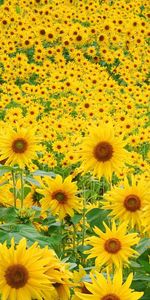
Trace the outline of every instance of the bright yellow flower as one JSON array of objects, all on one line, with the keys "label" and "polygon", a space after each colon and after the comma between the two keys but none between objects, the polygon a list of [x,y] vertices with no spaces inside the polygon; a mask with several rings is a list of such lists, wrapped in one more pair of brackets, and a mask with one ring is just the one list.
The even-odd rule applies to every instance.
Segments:
[{"label": "bright yellow flower", "polygon": [[111,211],[109,215],[115,219],[113,220],[120,219],[121,221],[125,221],[128,222],[131,226],[132,227],[136,226],[140,229],[141,229],[143,216],[143,210],[146,204],[149,202],[150,192],[148,188],[149,184],[144,180],[142,178],[136,182],[136,178],[132,176],[132,184],[131,186],[126,178],[120,187],[115,187],[104,195],[103,208],[104,209],[112,210]]},{"label": "bright yellow flower", "polygon": [[0,245],[0,266],[1,264],[0,273],[0,291],[2,295],[2,300],[27,300],[38,299],[40,300],[45,299],[45,289],[50,295],[52,288],[48,276],[45,274],[47,270],[47,264],[51,258],[47,258],[42,257],[36,242],[29,248],[27,249],[26,239],[22,239],[19,243],[15,249],[14,240],[11,241],[11,247],[8,249],[6,243]]},{"label": "bright yellow flower", "polygon": [[86,300],[137,300],[141,298],[143,294],[143,292],[136,292],[131,289],[130,286],[132,282],[133,278],[133,274],[131,272],[124,283],[123,282],[122,274],[121,270],[120,270],[115,273],[115,274],[112,280],[108,274],[107,278],[105,278],[101,273],[100,275],[97,271],[95,274],[96,275],[95,277],[92,273],[91,276],[92,282],[90,283],[85,283],[86,291],[83,293],[77,293],[79,299]]},{"label": "bright yellow flower", "polygon": [[43,258],[53,257],[52,258],[47,265],[47,269],[46,274],[49,278],[52,284],[53,288],[53,297],[51,297],[51,300],[57,299],[56,300],[62,299],[60,300],[66,300],[70,299],[70,287],[71,283],[70,279],[72,278],[72,274],[68,269],[68,264],[64,263],[61,261],[59,259],[54,253],[53,250],[47,249],[49,248],[43,248],[45,249],[41,249],[41,251]]},{"label": "bright yellow flower", "polygon": [[36,158],[36,153],[39,149],[38,142],[38,138],[35,133],[35,130],[31,128],[19,128],[16,130],[9,128],[2,134],[1,132],[0,139],[0,150],[1,160],[6,159],[6,165],[13,165],[17,164],[22,168],[27,165],[31,163],[32,159]]},{"label": "bright yellow flower", "polygon": [[80,198],[76,196],[77,192],[77,186],[75,182],[72,182],[72,178],[73,177],[69,176],[63,181],[62,177],[58,174],[55,179],[50,179],[52,178],[45,179],[46,185],[48,185],[43,188],[45,189],[38,189],[37,191],[45,196],[40,201],[42,208],[42,210],[45,211],[49,209],[51,210],[52,214],[58,216],[60,220],[64,219],[64,217],[68,215],[73,216],[74,214],[74,210],[79,211],[80,211],[81,207],[81,198]]},{"label": "bright yellow flower", "polygon": [[87,242],[90,246],[94,247],[89,250],[88,249],[85,253],[89,254],[88,259],[92,258],[96,258],[95,261],[96,266],[111,265],[112,267],[113,263],[117,268],[122,268],[123,264],[127,265],[129,262],[129,257],[130,259],[133,255],[137,255],[138,253],[134,250],[131,247],[139,242],[140,239],[137,237],[137,233],[131,233],[127,234],[127,227],[125,223],[123,223],[117,227],[116,226],[115,222],[113,222],[111,230],[104,222],[104,224],[106,231],[105,233],[103,232],[97,227],[94,228],[94,232],[99,236],[94,236],[87,238]]},{"label": "bright yellow flower", "polygon": [[84,172],[90,171],[96,176],[100,179],[104,175],[107,179],[111,179],[113,173],[122,167],[124,163],[128,161],[127,151],[123,148],[125,144],[119,137],[115,137],[113,127],[109,125],[103,125],[92,129],[89,136],[85,138],[83,142],[81,154],[81,160],[83,161],[81,167]]}]

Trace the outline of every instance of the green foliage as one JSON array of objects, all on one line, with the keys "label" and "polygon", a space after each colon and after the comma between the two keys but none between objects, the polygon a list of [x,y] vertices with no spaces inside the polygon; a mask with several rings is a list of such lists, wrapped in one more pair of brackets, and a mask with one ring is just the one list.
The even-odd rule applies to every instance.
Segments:
[{"label": "green foliage", "polygon": [[87,213],[86,215],[87,221],[90,226],[90,228],[93,228],[95,226],[99,227],[101,230],[105,230],[105,228],[103,224],[103,222],[107,223],[108,219],[107,217],[108,215],[108,211],[100,209],[101,208],[94,208],[88,212]]},{"label": "green foliage", "polygon": [[16,209],[13,207],[8,208],[2,207],[0,207],[0,222],[11,222],[16,220]]},{"label": "green foliage", "polygon": [[10,223],[8,224],[4,224],[0,225],[0,242],[3,243],[6,241],[7,241],[9,245],[11,240],[14,237],[16,243],[19,243],[20,239],[21,239],[24,237],[27,239],[28,243],[28,245],[32,245],[35,241],[37,241],[41,247],[45,247],[47,244],[50,248],[51,246],[51,244],[49,239],[38,232],[33,225]]},{"label": "green foliage", "polygon": [[67,48],[63,48],[63,55],[66,61],[66,62],[73,61],[73,60],[70,55],[69,50]]},{"label": "green foliage", "polygon": [[28,82],[29,82],[30,85],[37,85],[38,84],[37,80],[39,77],[39,75],[35,73],[33,73],[29,78]]},{"label": "green foliage", "polygon": [[86,21],[81,21],[78,19],[72,19],[73,23],[79,23],[81,26],[86,27],[90,27],[91,26],[90,22]]},{"label": "green foliage", "polygon": [[6,105],[5,109],[6,107],[7,109],[12,108],[21,107],[21,104],[12,100]]},{"label": "green foliage", "polygon": [[4,120],[5,115],[6,111],[2,110],[1,112],[0,110],[0,120]]},{"label": "green foliage", "polygon": [[18,6],[16,6],[16,13],[19,14],[21,13],[21,8]]},{"label": "green foliage", "polygon": [[12,171],[12,167],[8,167],[6,166],[0,165],[0,176],[3,176],[4,174]]}]

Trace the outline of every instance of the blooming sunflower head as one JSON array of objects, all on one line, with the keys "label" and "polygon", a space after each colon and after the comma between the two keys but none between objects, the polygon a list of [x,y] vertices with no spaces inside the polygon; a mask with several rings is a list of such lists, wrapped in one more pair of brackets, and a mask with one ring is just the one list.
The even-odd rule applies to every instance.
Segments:
[{"label": "blooming sunflower head", "polygon": [[1,160],[6,160],[6,164],[15,165],[13,164],[18,164],[21,168],[27,165],[27,166],[32,162],[30,161],[36,157],[36,153],[39,149],[38,143],[38,139],[34,129],[32,128],[19,128],[15,129],[7,128],[6,132],[2,133],[1,132],[0,145],[0,150]]},{"label": "blooming sunflower head", "polygon": [[94,232],[99,236],[94,236],[87,239],[87,243],[93,247],[85,252],[89,254],[88,259],[91,258],[96,258],[95,261],[96,266],[109,265],[114,265],[118,268],[121,268],[125,263],[125,265],[129,263],[129,258],[138,253],[133,249],[132,250],[132,246],[137,244],[139,242],[139,238],[137,237],[137,233],[131,233],[127,234],[126,231],[127,231],[127,227],[126,223],[123,223],[117,227],[116,226],[115,222],[113,222],[111,230],[104,222],[104,224],[106,231],[107,232],[103,232],[97,227],[94,228]]},{"label": "blooming sunflower head", "polygon": [[147,182],[141,178],[140,180],[136,181],[136,178],[132,176],[132,182],[131,186],[126,178],[120,187],[116,186],[112,190],[108,192],[104,195],[104,199],[102,203],[104,209],[108,209],[111,210],[110,214],[111,218],[112,216],[115,220],[118,219],[122,220],[128,223],[132,228],[136,226],[138,229],[142,229],[142,225],[143,215],[145,208],[149,201],[150,192],[149,191]]},{"label": "blooming sunflower head", "polygon": [[115,137],[114,130],[110,124],[106,124],[92,129],[88,137],[85,138],[82,145],[81,158],[82,162],[81,167],[84,172],[90,171],[96,176],[100,179],[104,175],[107,179],[111,179],[113,172],[118,171],[122,167],[124,163],[128,161],[127,152],[124,148],[125,144],[119,137]]},{"label": "blooming sunflower head", "polygon": [[74,215],[74,211],[80,211],[81,207],[81,199],[75,195],[78,193],[76,182],[72,182],[72,176],[68,176],[63,182],[63,178],[59,175],[57,175],[55,179],[48,179],[43,189],[42,189],[37,190],[44,196],[40,201],[43,212],[49,209],[51,210],[52,214],[58,216],[60,220],[64,219],[64,217],[68,215],[72,217]]},{"label": "blooming sunflower head", "polygon": [[107,278],[97,272],[96,271],[94,275],[91,274],[92,283],[85,283],[86,288],[85,292],[78,292],[76,293],[79,298],[77,299],[90,300],[137,300],[141,298],[143,294],[143,292],[135,292],[130,288],[131,282],[132,284],[133,275],[131,272],[124,283],[123,283],[121,270],[118,270],[114,275],[113,279],[110,279],[109,273],[107,277]]},{"label": "blooming sunflower head", "polygon": [[45,297],[45,293],[44,290],[47,290],[50,294],[52,287],[50,281],[48,277],[45,273],[47,269],[46,266],[49,261],[52,257],[46,258],[42,258],[41,253],[35,242],[30,248],[27,248],[26,240],[22,239],[16,247],[12,238],[10,249],[7,247],[6,243],[0,245],[0,262],[1,266],[0,275],[0,289],[3,299],[29,299],[27,300],[36,299],[41,299]]}]

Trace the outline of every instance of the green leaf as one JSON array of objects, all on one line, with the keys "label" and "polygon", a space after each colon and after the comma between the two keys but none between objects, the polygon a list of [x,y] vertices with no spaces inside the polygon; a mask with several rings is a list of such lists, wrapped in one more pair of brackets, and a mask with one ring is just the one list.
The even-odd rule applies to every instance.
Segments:
[{"label": "green leaf", "polygon": [[137,262],[139,263],[146,273],[150,273],[150,266],[149,262],[150,252],[150,248],[149,248],[144,252],[137,258]]},{"label": "green leaf", "polygon": [[77,213],[75,213],[73,217],[71,219],[74,225],[78,224],[82,218],[82,215]]},{"label": "green leaf", "polygon": [[45,247],[46,245],[51,246],[50,238],[44,236],[37,231],[33,225],[18,224],[12,223],[10,224],[6,224],[0,225],[0,241],[2,244],[5,240],[6,241],[10,244],[10,240],[14,237],[15,238],[15,242],[17,242],[17,243],[24,237],[28,240],[28,244],[30,245],[37,241],[41,247]]},{"label": "green leaf", "polygon": [[36,185],[36,186],[41,187],[41,184],[35,179],[31,177],[27,176],[25,177],[24,178],[25,182],[27,182],[31,184]]},{"label": "green leaf", "polygon": [[144,294],[142,298],[140,299],[143,300],[149,300],[150,298],[149,294],[150,296],[150,287],[149,287],[144,290]]},{"label": "green leaf", "polygon": [[93,208],[93,209],[89,211],[86,215],[87,220],[91,227],[97,226],[98,227],[102,230],[104,230],[103,220],[104,221],[106,222],[107,220],[108,211],[103,210],[99,208]]},{"label": "green leaf", "polygon": [[145,271],[146,272],[150,274],[150,266],[149,262],[147,262],[143,260],[142,262],[142,260],[140,261],[141,267],[142,265]]},{"label": "green leaf", "polygon": [[12,167],[8,167],[6,166],[0,165],[0,176],[2,176],[6,173],[11,172],[13,168]]},{"label": "green leaf", "polygon": [[43,176],[44,177],[45,176],[54,177],[55,179],[56,175],[54,172],[48,172],[40,170],[35,171],[33,174],[32,172],[33,176]]},{"label": "green leaf", "polygon": [[136,250],[141,254],[145,252],[150,246],[150,239],[148,238],[145,238],[141,239],[140,243],[137,245]]},{"label": "green leaf", "polygon": [[13,207],[8,208],[2,207],[0,207],[0,220],[2,223],[3,221],[6,222],[12,221],[11,222],[16,219],[16,209]]}]

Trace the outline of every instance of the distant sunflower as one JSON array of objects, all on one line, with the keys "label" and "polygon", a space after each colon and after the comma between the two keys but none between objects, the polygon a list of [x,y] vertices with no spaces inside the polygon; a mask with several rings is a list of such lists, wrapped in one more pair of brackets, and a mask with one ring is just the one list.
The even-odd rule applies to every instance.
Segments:
[{"label": "distant sunflower", "polygon": [[30,164],[32,159],[36,158],[36,153],[39,149],[38,142],[38,138],[35,133],[35,132],[36,131],[31,128],[19,128],[16,130],[9,128],[2,134],[1,132],[0,139],[0,152],[1,160],[7,159],[6,160],[6,165],[11,165],[18,164],[21,168],[25,166]]},{"label": "distant sunflower", "polygon": [[42,210],[45,211],[49,209],[51,210],[53,215],[55,215],[59,216],[60,221],[61,220],[67,215],[73,216],[74,214],[74,210],[79,211],[80,211],[81,207],[81,200],[80,198],[76,196],[77,192],[77,186],[75,182],[72,182],[72,178],[73,177],[69,176],[63,181],[62,177],[58,174],[55,179],[45,179],[47,186],[44,187],[44,189],[37,189],[38,192],[44,195],[44,198],[40,200],[41,206],[42,206]]},{"label": "distant sunflower", "polygon": [[139,238],[137,237],[137,233],[133,233],[127,234],[126,235],[127,227],[125,223],[122,223],[117,229],[114,221],[112,225],[112,229],[111,229],[104,223],[105,229],[106,227],[106,231],[105,233],[103,232],[97,227],[94,228],[94,232],[98,235],[98,237],[94,236],[87,239],[87,243],[94,248],[91,249],[84,252],[89,254],[88,259],[96,257],[96,258],[95,262],[96,266],[109,265],[113,265],[113,264],[118,268],[122,267],[124,263],[126,266],[129,262],[129,258],[138,253],[134,250],[131,247],[139,242]]},{"label": "distant sunflower", "polygon": [[100,178],[104,175],[107,179],[111,179],[112,173],[119,170],[123,166],[124,162],[128,162],[127,156],[128,152],[124,149],[125,143],[118,137],[114,137],[114,128],[110,125],[106,124],[92,129],[88,137],[86,137],[82,145],[81,156],[82,163],[81,166],[84,172],[91,171],[94,175]]},{"label": "distant sunflower", "polygon": [[103,208],[106,209],[111,210],[110,215],[110,216],[114,218],[114,220],[119,219],[128,222],[131,226],[132,227],[136,226],[140,229],[141,229],[143,216],[143,208],[144,210],[146,204],[149,202],[150,192],[147,187],[147,182],[142,179],[136,182],[136,178],[132,177],[132,185],[130,185],[127,179],[125,179],[121,187],[114,187],[111,191],[107,192],[104,196]]},{"label": "distant sunflower", "polygon": [[112,280],[111,279],[109,275],[108,275],[106,279],[102,274],[100,274],[97,272],[95,272],[95,275],[91,274],[92,283],[85,283],[85,287],[88,292],[81,293],[77,292],[79,299],[86,300],[136,300],[140,299],[143,295],[143,292],[138,292],[132,291],[134,290],[130,288],[131,282],[132,284],[133,275],[131,272],[124,283],[123,282],[121,269],[115,273],[115,274]]},{"label": "distant sunflower", "polygon": [[3,300],[10,300],[8,299],[17,300],[21,300],[26,299],[24,300],[38,299],[40,300],[45,299],[45,294],[44,289],[50,294],[52,289],[49,278],[45,273],[47,269],[46,266],[50,259],[51,258],[45,258],[41,257],[41,253],[35,242],[31,247],[27,249],[26,240],[22,239],[19,243],[15,249],[14,240],[11,241],[11,247],[7,249],[6,243],[0,245],[0,290]]}]

